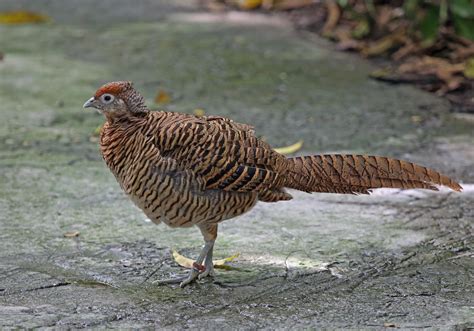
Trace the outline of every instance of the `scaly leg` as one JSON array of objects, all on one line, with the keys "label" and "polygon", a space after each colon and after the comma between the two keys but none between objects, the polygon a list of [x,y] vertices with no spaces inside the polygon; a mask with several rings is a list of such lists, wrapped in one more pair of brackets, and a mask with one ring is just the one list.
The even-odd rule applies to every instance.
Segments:
[{"label": "scaly leg", "polygon": [[205,270],[201,273],[199,274],[198,278],[201,279],[202,279],[209,276],[209,277],[213,277],[215,276],[213,260],[213,246],[215,241],[212,241],[212,246],[209,251],[205,259],[204,266],[205,266]]},{"label": "scaly leg", "polygon": [[[204,224],[198,226],[200,229],[206,243],[199,257],[188,276],[188,278],[181,283],[179,287],[183,287],[192,282],[199,276],[199,279],[209,276],[213,276],[214,274],[213,263],[212,259],[213,255],[213,249],[215,240],[217,237],[217,232],[218,228],[217,224]],[[205,257],[205,271],[196,270],[196,263],[198,267],[203,265],[202,264]],[[201,275],[200,271],[202,271]]]},{"label": "scaly leg", "polygon": [[193,263],[193,267],[189,273],[186,279],[185,279],[180,283],[180,287],[184,287],[194,281],[202,271],[202,263],[210,251],[212,252],[212,246],[213,248],[214,241],[206,241],[206,242],[197,260]]},{"label": "scaly leg", "polygon": [[[194,262],[193,267],[187,276],[180,277],[157,281],[156,283],[161,284],[167,284],[180,283],[180,287],[184,287],[189,284],[196,280],[197,278],[201,279],[207,276],[214,276],[214,271],[212,258],[213,256],[213,248],[215,240],[217,236],[217,224],[212,224],[210,225],[198,225],[203,235],[205,242],[205,244],[199,255],[198,259]],[[205,270],[202,265],[203,261],[204,261]]]}]

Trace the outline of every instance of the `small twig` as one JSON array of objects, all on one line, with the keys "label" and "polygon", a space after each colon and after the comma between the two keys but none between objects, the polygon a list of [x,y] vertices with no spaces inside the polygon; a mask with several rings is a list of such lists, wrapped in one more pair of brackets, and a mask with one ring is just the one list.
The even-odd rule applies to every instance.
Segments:
[{"label": "small twig", "polygon": [[146,282],[155,274],[162,268],[165,261],[165,259],[162,259],[159,266],[154,270],[145,278],[141,284],[144,284]]},{"label": "small twig", "polygon": [[0,291],[2,294],[2,296],[10,295],[25,292],[29,292],[33,291],[46,289],[59,287],[71,285],[71,283],[69,282],[58,282],[60,283],[55,283],[38,287],[34,288],[21,289],[14,291],[8,291],[8,289],[4,288],[0,289]]}]

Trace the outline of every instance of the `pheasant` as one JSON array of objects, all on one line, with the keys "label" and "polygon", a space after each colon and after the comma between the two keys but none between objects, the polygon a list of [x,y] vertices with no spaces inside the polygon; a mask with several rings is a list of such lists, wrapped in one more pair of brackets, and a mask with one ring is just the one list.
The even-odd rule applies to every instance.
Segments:
[{"label": "pheasant", "polygon": [[372,189],[384,187],[405,189],[414,188],[437,190],[437,185],[447,186],[455,191],[461,191],[462,187],[458,183],[434,170],[416,164],[387,157],[360,155],[342,155],[338,154],[303,156],[287,158],[272,149],[270,145],[257,137],[252,127],[218,116],[197,117],[193,115],[161,111],[149,111],[141,94],[134,89],[131,82],[120,81],[105,84],[82,106],[95,108],[105,116],[106,122],[100,132],[100,149],[104,160],[122,188],[135,204],[156,224],[162,222],[172,227],[186,227],[197,226],[202,233],[205,243],[189,275],[164,282],[179,282],[181,287],[201,278],[214,275],[212,256],[219,222],[238,216],[250,210],[258,201],[267,202],[287,201],[293,198],[285,189],[294,189],[306,192],[318,192],[352,194],[368,194]]}]

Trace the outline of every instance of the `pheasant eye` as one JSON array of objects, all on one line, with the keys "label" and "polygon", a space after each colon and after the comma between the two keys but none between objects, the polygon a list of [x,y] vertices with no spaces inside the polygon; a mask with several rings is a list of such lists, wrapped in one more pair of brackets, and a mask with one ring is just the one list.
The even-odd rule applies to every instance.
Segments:
[{"label": "pheasant eye", "polygon": [[114,97],[110,94],[105,94],[101,96],[102,102],[107,104],[113,101]]}]

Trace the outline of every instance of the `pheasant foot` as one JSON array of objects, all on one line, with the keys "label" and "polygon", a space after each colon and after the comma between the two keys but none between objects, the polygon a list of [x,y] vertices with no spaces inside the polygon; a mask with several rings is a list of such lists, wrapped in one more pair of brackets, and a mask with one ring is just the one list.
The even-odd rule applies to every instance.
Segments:
[{"label": "pheasant foot", "polygon": [[[179,283],[182,288],[198,279],[201,279],[205,277],[214,275],[213,261],[212,260],[213,253],[214,240],[208,240],[205,244],[197,260],[193,263],[193,267],[190,271],[187,276],[183,276],[167,279],[155,281],[154,283],[161,285],[168,284],[174,284]],[[203,267],[202,263],[205,258],[205,264]]]},{"label": "pheasant foot", "polygon": [[200,280],[206,277],[214,277],[215,275],[213,259],[213,248],[211,248],[208,253],[205,260],[204,267],[205,265],[205,270],[201,273],[200,273],[198,277]]},{"label": "pheasant foot", "polygon": [[[191,283],[195,281],[197,278],[201,279],[207,276],[212,272],[213,274],[213,263],[212,259],[213,253],[214,240],[208,240],[205,244],[197,260],[193,263],[193,267],[189,273],[187,279],[186,279],[180,283],[180,287],[182,288]],[[205,258],[205,267],[201,265]]]}]

